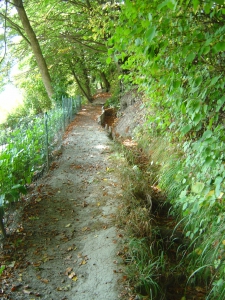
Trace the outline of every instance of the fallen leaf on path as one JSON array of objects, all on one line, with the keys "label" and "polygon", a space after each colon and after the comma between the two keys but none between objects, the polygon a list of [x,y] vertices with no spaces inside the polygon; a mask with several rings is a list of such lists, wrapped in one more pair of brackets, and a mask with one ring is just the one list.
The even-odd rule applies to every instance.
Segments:
[{"label": "fallen leaf on path", "polygon": [[84,265],[88,262],[86,260],[82,260],[80,264],[78,265]]},{"label": "fallen leaf on path", "polygon": [[89,206],[87,205],[89,204],[85,201],[84,201],[82,206],[85,207]]},{"label": "fallen leaf on path", "polygon": [[82,230],[83,232],[88,231],[91,229],[88,227],[83,227]]},{"label": "fallen leaf on path", "polygon": [[14,292],[18,290],[22,285],[20,284],[16,284],[18,285],[13,285],[11,289],[12,292]]},{"label": "fallen leaf on path", "polygon": [[202,288],[198,286],[194,288],[196,289],[196,291],[203,293],[207,292],[205,290],[205,289]]},{"label": "fallen leaf on path", "polygon": [[69,260],[72,259],[72,255],[68,255],[65,259],[65,260]]},{"label": "fallen leaf on path", "polygon": [[69,267],[68,267],[65,272],[65,276],[66,274],[67,276],[72,272],[73,268]]},{"label": "fallen leaf on path", "polygon": [[13,268],[15,265],[15,261],[11,262],[8,266],[8,267]]},{"label": "fallen leaf on path", "polygon": [[38,263],[33,263],[34,268],[35,267],[39,267],[41,264],[41,262],[36,262]]},{"label": "fallen leaf on path", "polygon": [[57,287],[57,291],[69,291],[71,289],[71,285],[68,285],[64,287]]},{"label": "fallen leaf on path", "polygon": [[29,290],[24,289],[23,291],[24,293],[29,295],[33,293]]},{"label": "fallen leaf on path", "polygon": [[[36,293],[35,296],[37,297],[41,297],[41,294],[40,293]],[[32,300],[36,300],[34,299],[29,299]]]},{"label": "fallen leaf on path", "polygon": [[75,276],[71,279],[76,282],[78,279],[78,278],[79,277]]},{"label": "fallen leaf on path", "polygon": [[19,275],[18,281],[21,282],[22,282],[23,273],[22,275],[22,273],[20,274]]},{"label": "fallen leaf on path", "polygon": [[67,251],[69,252],[70,251],[78,249],[76,247],[76,246],[73,245],[73,246],[68,247]]},{"label": "fallen leaf on path", "polygon": [[31,220],[39,220],[39,217],[35,216],[32,216],[27,219]]},{"label": "fallen leaf on path", "polygon": [[47,261],[55,259],[53,258],[55,257],[51,257],[46,254],[45,254],[42,259],[43,262],[47,262]]},{"label": "fallen leaf on path", "polygon": [[42,282],[47,284],[48,282],[49,284],[49,280],[47,279],[41,279]]},{"label": "fallen leaf on path", "polygon": [[75,272],[70,273],[68,276],[70,279],[74,279],[72,278],[76,276]]}]

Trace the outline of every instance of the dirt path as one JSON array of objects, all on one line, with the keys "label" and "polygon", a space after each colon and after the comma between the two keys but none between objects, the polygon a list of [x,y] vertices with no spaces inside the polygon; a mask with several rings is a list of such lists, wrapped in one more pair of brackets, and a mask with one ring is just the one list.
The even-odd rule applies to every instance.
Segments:
[{"label": "dirt path", "polygon": [[62,154],[52,163],[50,172],[43,177],[26,197],[25,208],[21,211],[16,230],[11,229],[10,236],[2,248],[0,254],[1,261],[6,267],[1,277],[0,299],[25,300],[41,299],[52,300],[64,299],[73,300],[118,300],[120,286],[121,268],[117,254],[118,250],[118,243],[121,238],[115,226],[115,212],[121,198],[121,186],[115,168],[110,160],[112,143],[105,132],[97,123],[97,117],[101,112],[101,107],[87,106],[82,109],[68,129],[64,140]]}]

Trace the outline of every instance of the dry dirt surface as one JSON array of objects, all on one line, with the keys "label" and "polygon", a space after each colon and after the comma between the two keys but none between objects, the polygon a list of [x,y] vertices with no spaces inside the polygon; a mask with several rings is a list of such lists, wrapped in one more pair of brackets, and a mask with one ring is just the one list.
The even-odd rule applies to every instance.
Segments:
[{"label": "dry dirt surface", "polygon": [[8,238],[1,244],[0,255],[1,265],[5,265],[5,269],[0,277],[1,282],[0,299],[25,300],[43,299],[50,300],[115,300],[119,298],[122,274],[120,259],[117,255],[119,244],[122,238],[115,225],[116,210],[121,200],[122,194],[120,181],[117,168],[111,159],[113,142],[109,139],[106,132],[97,123],[97,118],[101,113],[101,106],[88,105],[82,108],[68,128],[64,138],[62,150],[59,156],[51,165],[50,171],[37,181],[28,194],[24,198],[23,205],[19,204],[20,209],[10,216],[7,222],[7,228]]}]

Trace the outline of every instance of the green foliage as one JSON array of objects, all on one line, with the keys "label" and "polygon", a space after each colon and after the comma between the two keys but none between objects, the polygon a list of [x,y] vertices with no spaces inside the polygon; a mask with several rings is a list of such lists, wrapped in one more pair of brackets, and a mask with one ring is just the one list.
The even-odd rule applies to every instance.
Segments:
[{"label": "green foliage", "polygon": [[1,276],[5,268],[5,265],[2,265],[0,268],[0,276]]},{"label": "green foliage", "polygon": [[162,292],[158,283],[158,278],[165,266],[164,265],[165,262],[163,258],[163,252],[161,256],[155,257],[152,250],[148,240],[144,239],[140,239],[132,238],[129,242],[129,248],[126,261],[127,261],[128,266],[126,271],[128,275],[132,280],[131,284],[134,285],[135,289],[142,295],[148,295],[152,299],[156,299]]},{"label": "green foliage", "polygon": [[104,105],[104,107],[112,107],[118,109],[120,108],[120,90],[118,85],[114,85],[112,90],[112,94],[106,101]]},{"label": "green foliage", "polygon": [[[26,193],[26,185],[31,183],[34,175],[42,171],[46,165],[47,155],[53,151],[61,140],[64,128],[68,121],[69,116],[66,109],[58,108],[57,107],[53,110],[49,111],[47,116],[48,130],[46,133],[46,119],[44,119],[43,115],[26,118],[21,118],[17,120],[17,124],[12,129],[8,128],[1,132],[0,139],[0,194],[3,200],[0,206],[5,205],[11,202],[19,200],[20,193]],[[74,109],[76,114],[80,104],[79,99],[76,99]],[[46,134],[48,134],[48,147],[46,143]]]},{"label": "green foliage", "polygon": [[1,195],[5,195],[4,200],[5,204],[14,201],[18,200],[20,193],[26,193],[25,185],[31,183],[32,177],[36,168],[41,166],[43,163],[43,153],[40,151],[43,147],[43,138],[45,134],[43,121],[39,117],[35,120],[29,120],[30,126],[27,126],[27,123],[21,122],[19,126],[10,133],[10,135],[5,136],[2,142],[3,144],[5,142],[4,148],[0,153],[0,163],[1,167],[0,178],[1,176],[0,193]]},{"label": "green foliage", "polygon": [[[95,93],[97,85],[104,83],[101,78],[100,73],[105,72],[106,78],[110,78],[110,74],[113,70],[114,65],[105,63],[107,56],[107,49],[105,45],[106,41],[114,27],[120,11],[118,5],[96,1],[60,1],[52,0],[41,2],[32,1],[24,2],[24,4],[28,17],[37,37],[51,76],[52,84],[54,88],[54,93],[53,98],[57,101],[63,95],[69,94],[71,88],[75,89],[81,91],[85,90],[89,97]],[[23,65],[21,71],[19,80],[26,92],[26,106],[31,107],[35,111],[42,112],[46,106],[48,109],[51,104],[47,101],[47,96],[38,71],[37,66],[30,47],[29,42],[21,29],[21,25],[19,20],[17,14],[13,13],[13,5],[9,2],[8,7],[7,32],[7,56],[4,63],[1,66],[1,71],[4,71],[4,75],[8,73],[7,61],[10,62],[9,66],[15,62]],[[3,21],[5,10],[3,5],[0,9],[0,17]],[[80,86],[75,82],[74,75],[74,71],[79,81]]]},{"label": "green foliage", "polygon": [[123,6],[119,22],[114,35],[109,42],[110,47],[109,52],[110,57],[116,61],[124,61],[123,67],[126,71],[125,78],[140,85],[147,95],[146,106],[149,112],[146,118],[146,132],[152,137],[160,139],[165,138],[170,143],[179,145],[176,150],[166,162],[162,164],[158,182],[168,194],[185,227],[186,236],[190,239],[191,243],[188,257],[191,280],[202,279],[209,280],[211,285],[210,299],[222,299],[225,293],[224,254],[224,216],[225,182],[224,151],[225,146],[224,133],[224,119],[225,99],[224,95],[225,77],[225,21],[224,17],[225,9],[223,1],[203,1],[199,0],[187,1],[168,0],[164,1],[131,1],[127,0]]}]

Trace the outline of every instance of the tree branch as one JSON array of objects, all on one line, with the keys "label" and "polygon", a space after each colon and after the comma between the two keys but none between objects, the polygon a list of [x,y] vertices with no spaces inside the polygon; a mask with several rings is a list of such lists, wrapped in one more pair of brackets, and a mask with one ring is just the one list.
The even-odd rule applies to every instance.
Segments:
[{"label": "tree branch", "polygon": [[14,23],[11,19],[6,16],[5,16],[1,13],[0,12],[0,16],[2,16],[6,19],[4,20],[7,21],[11,26],[11,28],[15,29],[26,41],[30,46],[30,42],[27,37],[23,34],[22,29],[18,24]]},{"label": "tree branch", "polygon": [[84,42],[79,39],[74,37],[75,36],[70,36],[65,34],[61,34],[62,37],[67,39],[69,40],[73,40],[85,47],[98,52],[106,52],[106,49],[103,49],[97,48],[93,46],[91,46],[85,43],[86,42],[91,42],[95,44],[100,46],[105,47],[105,45],[101,43],[93,41],[88,40],[84,40],[86,41]]},{"label": "tree branch", "polygon": [[0,65],[2,63],[5,58],[6,54],[7,47],[6,44],[6,22],[8,7],[7,0],[5,3],[5,14],[3,15],[4,17],[4,51],[3,56],[0,61]]}]

